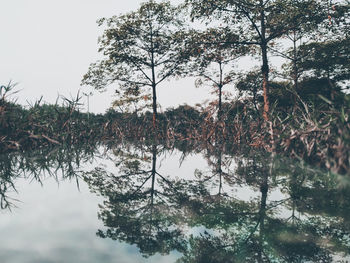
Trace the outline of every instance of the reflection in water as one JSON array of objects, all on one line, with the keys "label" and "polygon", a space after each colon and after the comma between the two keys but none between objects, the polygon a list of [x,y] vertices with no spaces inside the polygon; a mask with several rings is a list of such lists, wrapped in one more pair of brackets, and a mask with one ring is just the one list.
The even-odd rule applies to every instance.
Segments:
[{"label": "reflection in water", "polygon": [[[97,146],[70,146],[48,150],[41,149],[38,153],[21,154],[15,153],[0,156],[0,192],[2,209],[11,208],[16,201],[10,198],[16,190],[16,181],[21,178],[42,182],[45,177],[54,177],[58,181],[63,179],[76,180],[81,176],[88,185],[90,190],[102,198],[99,207],[98,217],[103,226],[96,226],[98,237],[107,240],[115,240],[137,246],[141,254],[147,257],[157,254],[166,255],[174,251],[180,254],[177,263],[194,262],[331,262],[350,259],[350,188],[347,178],[323,172],[300,163],[257,152],[241,154],[233,153],[223,144],[201,146],[200,149],[182,146],[180,151],[163,145],[134,143],[116,144],[103,152],[103,158],[93,164],[95,168],[91,169],[92,161],[96,158]],[[190,171],[179,170],[177,174],[167,175],[167,161],[178,161],[180,165],[186,162],[186,158],[192,154],[199,155],[207,162],[207,166],[195,167]],[[62,178],[57,177],[59,170]]]},{"label": "reflection in water", "polygon": [[97,150],[97,145],[83,145],[75,146],[67,144],[63,147],[57,148],[44,148],[36,151],[20,153],[21,152],[13,152],[0,155],[0,199],[1,209],[11,209],[15,204],[17,200],[9,196],[9,193],[17,192],[15,182],[19,179],[25,179],[29,181],[36,181],[42,184],[42,181],[47,177],[52,177],[59,181],[58,174],[59,172],[61,176],[60,180],[73,179],[78,183],[78,170],[80,169],[81,163],[85,164],[93,160]]},{"label": "reflection in water", "polygon": [[[162,153],[158,146],[153,145],[146,150],[135,147],[127,159],[120,149],[114,152],[119,171],[108,172],[103,169],[97,169],[85,175],[90,188],[104,197],[106,202],[100,207],[100,217],[107,229],[97,233],[102,237],[125,241],[132,244],[136,244],[144,255],[151,255],[157,252],[164,253],[174,250],[181,252],[183,256],[177,262],[331,262],[337,258],[349,257],[350,250],[349,227],[349,214],[350,196],[348,188],[340,185],[337,176],[321,172],[299,163],[295,163],[258,153],[250,155],[231,156],[225,152],[224,145],[212,146],[203,151],[209,167],[205,170],[197,168],[195,172],[195,180],[189,180],[186,175],[177,174],[166,178],[157,172],[157,155]],[[251,198],[247,199],[233,193],[241,193],[243,188],[257,193]]]},{"label": "reflection in water", "polygon": [[162,175],[157,170],[157,154],[160,148],[153,144],[150,148],[145,148],[141,150],[137,149],[133,152],[125,152],[118,148],[114,152],[118,160],[116,165],[121,173],[117,175],[109,174],[104,170],[99,168],[85,175],[86,180],[92,189],[107,199],[101,206],[100,218],[108,228],[106,231],[98,231],[99,237],[106,237],[127,242],[131,244],[136,244],[144,255],[152,255],[158,252],[164,254],[168,253],[175,249],[181,251],[184,249],[181,230],[175,227],[179,219],[178,214],[178,208],[171,192],[173,190],[173,183]]}]

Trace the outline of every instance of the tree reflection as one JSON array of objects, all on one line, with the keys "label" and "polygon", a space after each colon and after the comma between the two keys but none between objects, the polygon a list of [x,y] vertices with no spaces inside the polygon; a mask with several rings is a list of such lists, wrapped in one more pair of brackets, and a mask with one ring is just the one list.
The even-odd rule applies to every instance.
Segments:
[{"label": "tree reflection", "polygon": [[225,185],[230,187],[236,184],[240,184],[240,180],[232,173],[230,173],[230,169],[232,169],[233,161],[233,157],[227,154],[224,154],[226,145],[220,141],[220,142],[213,145],[210,144],[206,146],[204,157],[207,162],[210,169],[205,171],[196,169],[196,176],[199,180],[198,184],[199,183],[203,183],[210,186],[210,192],[214,192],[214,188],[217,188],[217,194],[216,195],[218,199],[228,194],[223,187]]},{"label": "tree reflection", "polygon": [[105,199],[104,203],[100,207],[99,217],[107,228],[107,230],[99,230],[97,234],[101,237],[124,241],[130,244],[136,244],[142,253],[146,256],[152,255],[158,252],[164,254],[166,254],[175,249],[183,251],[185,245],[182,230],[179,226],[182,220],[182,216],[178,211],[178,206],[171,192],[178,187],[175,181],[172,181],[159,173],[157,169],[157,154],[162,152],[161,147],[154,144],[149,147],[138,149],[128,149],[134,152],[129,152],[125,153],[122,149],[115,149],[113,153],[117,156],[116,165],[119,169],[119,173],[108,173],[105,169],[97,168],[93,171],[85,174],[85,179],[92,190],[102,195]]},{"label": "tree reflection", "polygon": [[[202,210],[201,216],[197,216],[197,225],[203,225],[210,230],[198,236],[191,236],[189,243],[190,247],[179,262],[310,262],[332,262],[332,255],[342,252],[349,256],[349,233],[347,224],[343,224],[342,209],[338,210],[338,214],[331,218],[324,216],[325,211],[318,211],[317,215],[308,207],[309,201],[303,197],[303,188],[307,188],[307,197],[314,201],[319,198],[310,196],[315,178],[319,178],[322,173],[303,167],[283,164],[280,160],[272,160],[268,163],[266,158],[255,157],[240,161],[235,173],[249,185],[255,187],[260,193],[260,198],[251,202],[238,202],[246,208],[237,208],[237,202],[234,198],[230,199],[230,210],[233,216],[229,217],[222,213],[217,215],[216,224],[208,224],[207,218],[211,215],[213,206],[217,206],[216,210],[223,211],[221,202],[212,203]],[[273,200],[268,197],[275,187],[284,192],[285,197],[280,200]],[[339,244],[339,235],[345,237],[343,244]],[[303,211],[299,209],[301,205],[308,208]],[[336,238],[333,233],[339,233]],[[325,179],[330,177],[322,175]],[[330,183],[333,187],[337,184]]]},{"label": "tree reflection", "polygon": [[78,181],[81,165],[82,163],[91,162],[94,158],[97,151],[97,145],[72,145],[68,144],[61,147],[47,148],[42,148],[35,151],[25,152],[13,152],[0,155],[0,205],[1,209],[12,209],[19,200],[10,196],[17,192],[16,187],[16,181],[23,179],[30,181],[36,181],[43,185],[43,180],[48,177],[54,178],[58,182],[61,180],[76,180],[78,187],[79,185]]},{"label": "tree reflection", "polygon": [[[339,177],[319,171],[299,163],[256,152],[251,155],[231,155],[223,144],[208,146],[204,155],[209,168],[196,169],[195,178],[191,180],[182,175],[164,176],[158,172],[157,159],[169,150],[164,146],[153,144],[149,146],[133,145],[114,149],[114,161],[119,171],[110,173],[103,167],[99,167],[83,176],[93,191],[103,196],[104,201],[100,208],[99,216],[107,229],[97,231],[100,237],[123,241],[137,245],[143,255],[148,256],[158,253],[166,254],[173,250],[183,252],[179,262],[332,262],[335,256],[345,257],[350,255],[349,207],[350,203],[349,187],[344,184],[339,188]],[[249,192],[251,196],[244,196],[244,192]]]}]

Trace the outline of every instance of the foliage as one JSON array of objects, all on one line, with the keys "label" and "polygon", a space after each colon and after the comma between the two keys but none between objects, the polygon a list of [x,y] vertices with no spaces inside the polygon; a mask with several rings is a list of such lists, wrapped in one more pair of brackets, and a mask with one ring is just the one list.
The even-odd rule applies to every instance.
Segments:
[{"label": "foliage", "polygon": [[[198,148],[186,149],[180,162],[193,152],[205,155],[210,168],[207,172],[195,170],[195,179],[188,179],[188,175],[175,174],[162,178],[158,171],[154,173],[158,179],[150,182],[157,157],[166,158],[163,152],[175,150],[159,145],[143,145],[138,143],[131,145],[120,145],[113,149],[111,158],[121,170],[112,172],[101,166],[89,172],[85,173],[84,177],[93,191],[105,198],[100,207],[100,217],[106,229],[97,231],[100,237],[123,241],[136,245],[145,257],[156,253],[167,254],[174,248],[183,254],[176,262],[254,262],[258,261],[295,262],[320,261],[329,262],[338,252],[349,253],[349,228],[347,223],[349,219],[349,212],[347,208],[349,201],[348,185],[342,185],[340,177],[289,159],[277,158],[264,152],[254,151],[249,154],[235,154],[221,145],[202,145]],[[251,198],[242,198],[238,189],[249,189]],[[219,160],[231,160],[232,165],[227,165]],[[221,186],[217,192],[218,180],[222,175]],[[138,164],[130,166],[136,159]],[[153,157],[145,158],[150,152]]]},{"label": "foliage", "polygon": [[[328,41],[320,43],[315,42],[300,47],[300,51],[303,55],[304,59],[300,62],[300,66],[305,74],[309,76],[312,75],[318,78],[327,78],[331,81],[336,83],[350,79],[350,70],[348,61],[350,60],[350,39],[348,38],[332,41]],[[331,82],[329,85],[333,85]]]},{"label": "foliage", "polygon": [[318,163],[322,166],[327,168],[334,172],[345,174],[349,173],[350,158],[349,154],[350,130],[349,118],[350,110],[349,98],[348,95],[343,98],[343,105],[333,103],[321,95],[318,98],[324,102],[321,107],[319,102],[310,106],[305,102],[302,101],[296,112],[292,115],[289,115],[282,119],[281,118],[276,121],[276,125],[281,131],[279,138],[281,150],[299,158],[302,158],[314,163]]},{"label": "foliage", "polygon": [[82,164],[89,162],[95,158],[94,154],[96,153],[98,145],[96,144],[91,143],[87,144],[63,145],[61,146],[53,145],[49,147],[25,150],[21,152],[10,152],[0,154],[0,209],[11,209],[16,206],[19,201],[12,195],[17,194],[17,189],[16,185],[18,180],[23,179],[33,182],[37,182],[41,184],[48,178],[53,178],[58,182],[62,180],[76,180],[78,188],[79,186],[78,179],[80,175],[80,171]]},{"label": "foliage", "polygon": [[203,32],[199,31],[192,31],[188,34],[186,47],[192,58],[186,67],[188,67],[186,75],[193,76],[197,78],[195,83],[196,87],[209,86],[213,88],[213,92],[217,95],[218,100],[214,102],[217,107],[217,117],[220,121],[222,116],[222,101],[228,98],[230,94],[226,94],[223,92],[223,88],[233,83],[236,75],[233,65],[237,60],[248,52],[247,48],[243,46],[227,43],[226,34],[227,29],[210,28]]},{"label": "foliage", "polygon": [[243,0],[237,1],[228,1],[224,0],[216,1],[187,0],[186,2],[191,8],[191,14],[192,18],[212,20],[215,18],[226,24],[225,28],[227,32],[225,42],[235,44],[254,46],[258,48],[262,64],[261,70],[262,78],[262,85],[264,101],[264,110],[263,115],[265,120],[268,121],[268,114],[270,114],[269,89],[269,65],[268,48],[273,46],[274,41],[282,37],[295,27],[289,21],[294,19],[295,12],[285,12],[294,3],[286,0],[266,1],[262,0],[258,1]]},{"label": "foliage", "polygon": [[79,112],[79,96],[71,99],[63,98],[62,105],[51,105],[43,103],[39,100],[27,108],[11,102],[3,101],[1,106],[0,117],[1,134],[0,135],[0,147],[1,151],[12,150],[17,150],[31,148],[40,148],[44,146],[68,144],[79,142],[94,142],[103,137],[103,131],[102,120],[99,115],[82,113]]},{"label": "foliage", "polygon": [[138,10],[118,17],[115,16],[109,19],[104,18],[98,21],[100,25],[105,24],[107,27],[99,41],[100,45],[100,50],[106,58],[91,65],[88,72],[84,77],[82,83],[90,85],[99,90],[103,89],[115,82],[120,86],[115,90],[118,98],[114,103],[114,107],[121,107],[124,105],[136,105],[137,109],[139,101],[145,101],[145,107],[152,105],[154,117],[156,119],[157,111],[157,99],[156,90],[157,86],[165,80],[175,76],[179,73],[186,58],[183,51],[184,50],[183,21],[179,16],[179,10],[171,5],[167,2],[156,3],[155,1],[150,1],[142,4]]},{"label": "foliage", "polygon": [[[168,2],[150,1],[142,4],[138,10],[122,15],[100,20],[99,24],[104,25],[105,30],[99,41],[103,59],[91,65],[82,82],[101,90],[114,83],[119,85],[116,89],[118,96],[112,109],[103,115],[81,113],[79,96],[70,99],[65,98],[53,105],[44,104],[41,99],[25,108],[8,99],[15,85],[11,83],[0,87],[0,148],[2,152],[39,148],[76,143],[102,141],[112,143],[117,140],[128,139],[139,139],[147,141],[166,141],[170,144],[199,144],[203,142],[213,144],[219,140],[239,148],[247,145],[294,156],[343,174],[349,173],[349,126],[348,122],[349,100],[345,93],[349,88],[349,1],[342,0],[333,5],[323,0],[296,1],[292,0],[257,1],[245,0],[233,1],[221,0],[217,1],[187,0],[185,5],[190,8],[191,19],[200,21],[205,28],[201,30],[186,30],[186,22],[182,7],[174,7]],[[218,94],[218,99],[206,105],[189,106],[184,105],[158,113],[156,88],[164,81],[172,76],[198,76],[196,85],[212,85]],[[262,62],[262,67],[239,75],[232,64],[243,55],[258,56]],[[271,69],[271,56],[277,54],[287,59],[283,76],[285,80],[281,80],[280,72]],[[239,96],[234,98],[222,90],[227,84],[239,91]],[[287,39],[291,40],[291,46],[280,44]],[[125,110],[126,105],[134,108]],[[147,111],[152,104],[152,112]]]}]

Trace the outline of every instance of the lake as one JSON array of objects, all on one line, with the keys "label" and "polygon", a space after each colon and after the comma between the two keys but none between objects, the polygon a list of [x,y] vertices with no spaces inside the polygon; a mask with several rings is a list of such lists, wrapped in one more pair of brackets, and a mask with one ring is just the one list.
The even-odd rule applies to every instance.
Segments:
[{"label": "lake", "polygon": [[0,156],[1,237],[0,261],[8,263],[111,262],[129,263],[134,262],[178,262],[350,262],[350,179],[309,166],[300,161],[288,159],[253,150],[243,152],[223,144],[211,145],[192,144],[183,142],[158,144],[135,142],[121,142],[109,145],[68,145],[59,148],[41,149],[31,152],[4,154]]}]

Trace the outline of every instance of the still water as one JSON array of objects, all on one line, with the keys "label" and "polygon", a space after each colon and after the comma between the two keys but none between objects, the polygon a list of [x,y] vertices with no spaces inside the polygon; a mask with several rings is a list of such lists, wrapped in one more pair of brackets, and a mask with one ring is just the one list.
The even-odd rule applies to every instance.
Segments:
[{"label": "still water", "polygon": [[0,262],[48,263],[59,262],[178,262],[327,262],[350,262],[350,184],[348,179],[298,162],[257,152],[247,152],[243,154],[223,145],[149,145],[128,142],[111,146],[95,145],[73,146],[22,153],[12,153],[0,156],[0,195],[1,199],[0,240]]}]

